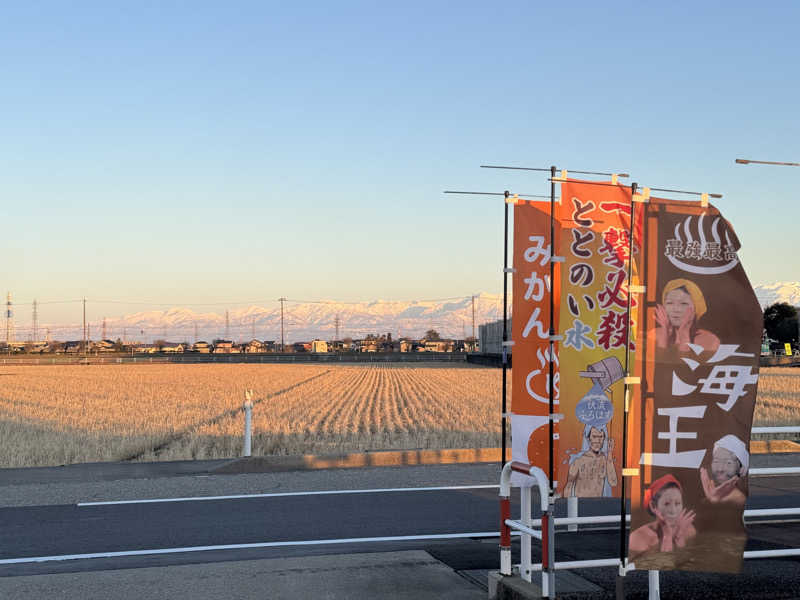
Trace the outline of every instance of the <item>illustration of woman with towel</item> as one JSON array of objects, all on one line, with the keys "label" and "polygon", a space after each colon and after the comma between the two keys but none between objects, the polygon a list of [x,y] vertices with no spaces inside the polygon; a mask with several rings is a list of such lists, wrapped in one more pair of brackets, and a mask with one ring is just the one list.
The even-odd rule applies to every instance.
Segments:
[{"label": "illustration of woman with towel", "polygon": [[656,343],[658,348],[666,348],[677,346],[680,351],[689,350],[689,344],[701,345],[704,350],[716,351],[720,344],[720,340],[716,335],[706,330],[698,329],[697,322],[707,311],[707,306],[703,295],[699,287],[692,281],[685,279],[673,279],[666,284],[662,292],[662,303],[656,307],[655,317],[657,325],[656,332]]},{"label": "illustration of woman with towel", "polygon": [[657,519],[640,527],[630,534],[630,556],[652,551],[669,552],[683,547],[698,534],[693,524],[696,515],[695,511],[684,508],[682,486],[674,476],[668,474],[656,479],[644,493],[644,504],[648,512]]},{"label": "illustration of woman with towel", "polygon": [[741,477],[746,475],[749,462],[749,454],[745,445],[737,436],[730,434],[724,436],[714,444],[712,455],[711,475],[706,468],[700,469],[701,483],[707,500],[713,504],[723,503],[743,507],[746,500],[745,494],[738,489],[737,485]]}]

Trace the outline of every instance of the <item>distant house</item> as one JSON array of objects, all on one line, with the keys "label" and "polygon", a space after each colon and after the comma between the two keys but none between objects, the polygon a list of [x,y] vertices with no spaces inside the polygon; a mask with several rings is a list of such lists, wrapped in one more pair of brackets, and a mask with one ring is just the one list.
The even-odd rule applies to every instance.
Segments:
[{"label": "distant house", "polygon": [[222,339],[214,341],[213,353],[218,354],[224,354],[239,353],[239,348],[232,341],[228,340],[220,340]]},{"label": "distant house", "polygon": [[424,352],[453,352],[454,342],[450,340],[423,340],[420,345],[417,351]]},{"label": "distant house", "polygon": [[98,352],[113,352],[117,349],[114,341],[106,339],[104,339],[97,342],[92,343],[91,349]]},{"label": "distant house", "polygon": [[83,348],[83,341],[68,341],[64,343],[63,352],[67,354],[77,354],[81,352]]},{"label": "distant house", "polygon": [[307,342],[297,342],[292,345],[293,351],[297,353],[311,352],[311,343]]},{"label": "distant house", "polygon": [[311,347],[310,351],[313,353],[328,353],[328,343],[323,340],[316,339],[311,341]]},{"label": "distant house", "polygon": [[194,352],[206,354],[211,353],[212,348],[207,342],[203,341],[196,341],[192,346],[192,351]]},{"label": "distant house", "polygon": [[262,343],[263,348],[263,352],[275,352],[277,351],[277,347],[276,342],[275,340],[264,340]]},{"label": "distant house", "polygon": [[167,342],[163,342],[161,345],[160,351],[170,353],[182,353],[186,351],[186,344],[180,343]]},{"label": "distant house", "polygon": [[138,353],[153,354],[158,352],[160,350],[156,344],[141,343],[136,345],[132,347],[133,352]]},{"label": "distant house", "polygon": [[264,343],[256,339],[254,339],[249,342],[243,345],[242,350],[246,353],[262,353],[265,352]]},{"label": "distant house", "polygon": [[355,350],[358,352],[378,352],[378,341],[374,339],[365,339],[363,340],[354,340]]}]

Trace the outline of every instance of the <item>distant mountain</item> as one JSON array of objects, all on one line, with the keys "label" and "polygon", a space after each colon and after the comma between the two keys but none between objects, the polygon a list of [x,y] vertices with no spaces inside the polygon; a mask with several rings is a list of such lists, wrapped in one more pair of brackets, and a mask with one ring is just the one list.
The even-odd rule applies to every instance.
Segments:
[{"label": "distant mountain", "polygon": [[[472,299],[468,297],[437,301],[401,302],[379,300],[357,303],[321,302],[286,302],[284,314],[284,330],[287,343],[297,341],[309,341],[315,338],[330,340],[336,336],[336,319],[339,318],[339,338],[361,338],[368,334],[391,334],[396,339],[402,336],[422,337],[428,329],[435,329],[442,337],[459,338],[472,335]],[[235,340],[263,339],[280,341],[281,332],[281,311],[279,306],[269,308],[256,306],[229,310],[227,328],[224,314],[197,312],[187,308],[173,308],[163,311],[148,311],[131,314],[119,319],[106,319],[107,337],[146,341],[165,339],[169,341],[194,341],[195,337],[209,341],[227,336]],[[476,333],[477,325],[502,318],[502,296],[482,293],[474,298]],[[95,321],[90,329],[92,340],[102,336]],[[79,327],[69,337],[78,338],[82,335]]]},{"label": "distant mountain", "polygon": [[[437,301],[401,302],[379,300],[357,303],[323,302],[286,302],[284,320],[286,342],[307,341],[316,338],[329,340],[335,337],[337,316],[339,320],[339,337],[361,338],[368,334],[391,334],[395,339],[404,336],[420,338],[430,329],[436,329],[443,337],[460,338],[472,335],[472,299],[468,297]],[[203,339],[207,341],[228,336],[234,340],[242,341],[254,338],[280,341],[281,332],[281,314],[280,305],[270,307],[253,306],[229,310],[227,329],[224,313],[202,312],[177,307],[162,311],[155,310],[131,314],[119,319],[106,319],[107,337],[143,341],[162,339],[176,342]],[[800,307],[800,282],[778,282],[755,286],[754,290],[762,308],[777,302],[786,302]],[[479,324],[500,319],[502,315],[502,296],[483,293],[475,297],[475,313],[476,335]],[[54,326],[54,336],[61,340],[82,338],[81,325]],[[102,334],[100,323],[93,321],[90,325],[90,338],[99,339]]]},{"label": "distant mountain", "polygon": [[774,283],[754,286],[755,293],[762,307],[762,309],[777,302],[785,302],[795,306],[800,306],[800,282],[778,282]]}]

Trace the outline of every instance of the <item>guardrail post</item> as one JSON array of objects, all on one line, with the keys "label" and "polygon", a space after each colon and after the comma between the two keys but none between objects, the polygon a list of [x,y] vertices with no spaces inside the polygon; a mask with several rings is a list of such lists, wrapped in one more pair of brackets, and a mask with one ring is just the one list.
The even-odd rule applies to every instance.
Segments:
[{"label": "guardrail post", "polygon": [[244,404],[245,420],[245,426],[243,448],[243,457],[251,457],[251,439],[252,417],[252,390],[245,390],[245,397],[246,399]]},{"label": "guardrail post", "polygon": [[[547,533],[548,543],[546,548],[543,547],[543,554],[546,550],[548,557],[548,562],[549,568],[547,573],[548,579],[548,598],[556,598],[555,589],[555,520],[555,499],[554,495],[549,493],[548,487],[548,506]],[[546,490],[540,489],[540,493],[544,494]],[[543,529],[543,540],[544,538],[544,527]]]},{"label": "guardrail post", "polygon": [[[531,536],[523,531],[521,537],[521,553],[520,576],[524,581],[531,582],[532,578],[531,547],[532,543]],[[520,488],[521,510],[521,520],[522,524],[528,527],[532,526],[531,511],[531,486],[523,486]]]},{"label": "guardrail post", "polygon": [[511,554],[511,532],[510,528],[506,522],[510,517],[510,484],[511,464],[507,463],[502,469],[500,483],[500,570],[500,575],[508,576],[512,575]]},{"label": "guardrail post", "polygon": [[648,587],[649,591],[648,596],[648,600],[660,600],[660,591],[659,570],[648,570]]},{"label": "guardrail post", "polygon": [[[567,516],[570,518],[579,517],[579,500],[577,496],[569,496],[567,506],[568,512]],[[568,524],[568,532],[573,532],[578,531],[578,524],[576,523],[574,524]]]}]

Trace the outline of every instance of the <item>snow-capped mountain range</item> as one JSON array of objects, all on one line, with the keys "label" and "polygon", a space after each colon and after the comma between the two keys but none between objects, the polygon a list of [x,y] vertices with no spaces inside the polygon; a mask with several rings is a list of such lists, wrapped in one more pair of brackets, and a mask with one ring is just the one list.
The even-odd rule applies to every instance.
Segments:
[{"label": "snow-capped mountain range", "polygon": [[[403,336],[420,338],[430,329],[436,329],[443,337],[460,338],[472,335],[472,297],[433,301],[403,302],[378,300],[358,303],[326,302],[286,302],[284,309],[284,334],[287,342],[306,341],[317,338],[329,340],[336,336],[336,319],[339,319],[339,338],[361,338],[368,334],[391,334],[396,338]],[[227,327],[225,313],[195,311],[188,308],[174,308],[133,313],[117,319],[106,319],[106,338],[145,341],[164,339],[175,342],[229,338],[239,341],[258,339],[281,340],[281,307],[277,305],[269,307],[254,306],[228,310]],[[777,302],[784,302],[800,307],[800,282],[778,282],[753,287],[762,308]],[[502,295],[481,293],[474,300],[476,332],[478,325],[502,318]],[[52,339],[81,339],[82,329],[80,323],[69,326],[53,326]],[[94,318],[90,323],[90,338],[95,339],[102,337],[102,323]]]},{"label": "snow-capped mountain range", "polygon": [[[473,297],[433,301],[401,302],[380,300],[357,303],[325,302],[285,302],[283,323],[286,342],[309,341],[316,338],[330,340],[336,338],[336,322],[338,317],[340,340],[347,337],[358,339],[370,334],[391,334],[396,339],[402,336],[421,338],[429,329],[434,329],[443,337],[461,339],[472,334]],[[227,314],[212,312],[197,312],[188,308],[175,308],[134,313],[118,319],[106,319],[106,337],[112,339],[122,338],[147,342],[160,339],[176,342],[202,340],[210,341],[218,338],[242,341],[253,339],[281,340],[281,306],[277,304],[271,307],[253,306],[229,310]],[[476,331],[478,325],[502,318],[502,296],[483,293],[475,296],[474,304]],[[78,339],[82,335],[80,327],[60,328],[58,339]],[[102,321],[91,321],[90,338],[97,339],[102,338]]]},{"label": "snow-capped mountain range", "polygon": [[755,286],[753,286],[762,309],[777,302],[784,302],[794,306],[800,306],[800,281],[794,282],[779,282]]}]

